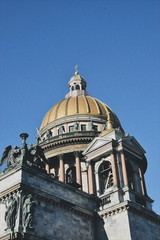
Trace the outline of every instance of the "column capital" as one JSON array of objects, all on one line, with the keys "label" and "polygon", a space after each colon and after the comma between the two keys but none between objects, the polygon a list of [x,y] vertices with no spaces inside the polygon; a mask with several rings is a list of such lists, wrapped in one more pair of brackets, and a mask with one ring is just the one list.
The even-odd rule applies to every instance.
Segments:
[{"label": "column capital", "polygon": [[117,149],[119,153],[123,153],[124,155],[124,149],[121,145],[121,147]]},{"label": "column capital", "polygon": [[115,153],[115,149],[110,149],[108,153],[110,154],[114,154]]},{"label": "column capital", "polygon": [[87,162],[87,164],[88,166],[93,164],[93,161],[91,160]]},{"label": "column capital", "polygon": [[56,156],[60,159],[58,160],[63,159],[64,154],[59,154]]},{"label": "column capital", "polygon": [[74,156],[76,157],[80,157],[81,152],[79,151],[74,151]]}]

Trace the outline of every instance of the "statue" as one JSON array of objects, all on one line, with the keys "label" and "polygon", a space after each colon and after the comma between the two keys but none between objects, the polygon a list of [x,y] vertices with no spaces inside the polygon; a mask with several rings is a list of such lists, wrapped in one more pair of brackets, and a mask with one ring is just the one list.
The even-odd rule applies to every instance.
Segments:
[{"label": "statue", "polygon": [[58,133],[59,135],[64,133],[65,131],[64,126],[60,126],[58,130]]},{"label": "statue", "polygon": [[41,140],[41,137],[40,136],[36,136],[36,143],[39,144]]},{"label": "statue", "polygon": [[36,145],[31,145],[31,146],[29,150],[29,158],[27,159],[31,159],[26,162],[31,166],[34,166],[43,170],[45,170],[45,164],[47,164],[47,161],[44,155],[43,150],[40,146]]},{"label": "statue", "polygon": [[77,131],[79,126],[80,125],[76,122],[74,125],[74,131]]},{"label": "statue", "polygon": [[52,131],[51,130],[47,130],[46,135],[47,139],[50,139],[52,136]]},{"label": "statue", "polygon": [[8,204],[6,204],[5,220],[7,225],[7,226],[6,230],[10,229],[11,231],[11,239],[15,238],[14,237],[14,232],[15,224],[17,216],[18,208],[18,203],[17,199],[15,199],[11,194],[8,200]]},{"label": "statue", "polygon": [[89,122],[88,125],[89,131],[93,131],[94,130],[94,126],[93,122]]},{"label": "statue", "polygon": [[2,157],[0,161],[0,166],[6,162],[7,162],[7,168],[4,169],[3,172],[8,171],[13,168],[20,165],[26,165],[31,167],[35,167],[41,170],[45,171],[45,165],[48,163],[47,160],[44,155],[43,150],[40,146],[36,144],[34,145],[32,144],[29,149],[25,141],[28,135],[29,134],[24,133],[20,135],[22,139],[22,147],[20,148],[16,146],[13,148],[12,149],[11,145],[7,146],[4,151]]},{"label": "statue", "polygon": [[0,162],[0,166],[5,162],[7,161],[7,166],[8,168],[12,166],[13,167],[19,163],[21,159],[19,158],[21,154],[21,149],[16,146],[12,149],[11,145],[10,145],[6,147],[2,155],[1,161]]},{"label": "statue", "polygon": [[35,209],[35,205],[36,205],[33,199],[33,198],[32,194],[28,194],[25,198],[23,206],[23,226],[25,230],[28,229],[33,229],[33,220]]}]

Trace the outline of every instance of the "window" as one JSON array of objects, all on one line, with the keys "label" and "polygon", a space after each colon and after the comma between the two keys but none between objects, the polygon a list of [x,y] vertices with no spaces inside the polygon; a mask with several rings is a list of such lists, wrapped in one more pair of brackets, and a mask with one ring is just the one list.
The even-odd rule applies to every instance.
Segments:
[{"label": "window", "polygon": [[69,132],[73,132],[74,130],[74,126],[69,126]]},{"label": "window", "polygon": [[72,86],[71,88],[72,92],[74,90],[74,86]]},{"label": "window", "polygon": [[94,125],[94,131],[98,131],[98,126],[96,125]]},{"label": "window", "polygon": [[127,174],[128,178],[129,187],[133,190],[135,190],[135,176],[134,169],[131,163],[129,162],[131,161],[126,161]]},{"label": "window", "polygon": [[76,85],[76,90],[80,90],[80,86],[78,85]]},{"label": "window", "polygon": [[105,191],[107,189],[113,186],[113,176],[112,172],[111,163],[109,161],[105,161],[100,165],[99,169],[98,174],[99,172],[99,186],[100,192],[102,195]]},{"label": "window", "polygon": [[86,131],[86,125],[81,125],[81,131]]}]

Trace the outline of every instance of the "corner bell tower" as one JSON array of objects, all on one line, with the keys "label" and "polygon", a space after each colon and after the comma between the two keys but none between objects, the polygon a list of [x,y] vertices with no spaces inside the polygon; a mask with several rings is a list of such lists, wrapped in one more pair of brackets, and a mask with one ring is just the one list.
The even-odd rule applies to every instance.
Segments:
[{"label": "corner bell tower", "polygon": [[[101,199],[101,203],[99,211],[99,215],[103,220],[104,227],[106,231],[108,238],[115,240],[119,239],[132,240],[138,240],[140,235],[144,239],[151,240],[149,233],[152,228],[152,222],[154,222],[156,218],[156,214],[152,210],[152,200],[148,197],[145,184],[144,176],[147,166],[147,162],[144,149],[140,145],[135,138],[126,134],[118,129],[114,129],[112,126],[112,121],[108,118],[106,129],[88,145],[87,149],[83,153],[88,164],[89,172],[89,188],[90,194],[96,194]],[[145,225],[144,222],[144,218],[152,220],[150,222],[145,220]],[[147,233],[143,236],[142,229]],[[105,239],[99,233],[100,239]],[[159,231],[157,227],[157,236]]]}]

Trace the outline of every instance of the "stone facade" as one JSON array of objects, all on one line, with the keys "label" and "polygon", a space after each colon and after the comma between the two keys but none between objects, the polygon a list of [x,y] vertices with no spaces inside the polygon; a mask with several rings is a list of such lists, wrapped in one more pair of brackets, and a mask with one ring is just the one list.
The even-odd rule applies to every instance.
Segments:
[{"label": "stone facade", "polygon": [[[91,240],[95,239],[94,226],[94,219],[95,215],[94,210],[96,209],[97,201],[95,198],[70,186],[55,180],[49,175],[27,167],[20,167],[1,176],[0,181],[1,202],[0,205],[1,218],[0,223],[0,239],[10,239],[10,229],[7,229],[5,218],[6,208],[6,202],[9,196],[18,199],[18,205],[16,221],[14,231],[15,235],[20,235],[25,239],[48,239],[46,240],[55,239],[59,240],[68,239],[82,239]],[[33,223],[33,227],[24,227],[24,211],[23,207],[26,198],[29,194],[32,195],[34,204]]]},{"label": "stone facade", "polygon": [[[128,201],[126,201],[122,203],[114,206],[115,207],[108,208],[99,212],[100,215],[104,222],[104,228],[107,235],[107,240],[111,239],[114,240],[118,240],[122,239],[127,240],[140,240],[138,239],[147,240],[152,240],[150,239],[159,240],[160,238],[160,217],[152,211],[145,209],[139,205]],[[103,232],[99,239],[103,239],[103,237],[104,233]]]}]

